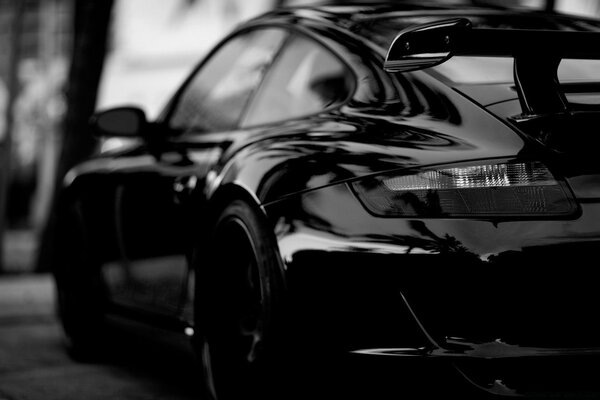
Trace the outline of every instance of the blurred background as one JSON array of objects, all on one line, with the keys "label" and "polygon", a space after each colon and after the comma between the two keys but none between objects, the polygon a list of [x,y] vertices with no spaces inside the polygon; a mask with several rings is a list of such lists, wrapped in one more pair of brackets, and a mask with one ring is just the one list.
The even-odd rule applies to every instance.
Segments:
[{"label": "blurred background", "polygon": [[[157,116],[166,101],[202,56],[220,39],[242,21],[279,6],[291,6],[315,3],[305,0],[0,0],[0,102],[0,267],[0,273],[22,273],[45,271],[47,254],[52,245],[52,207],[55,184],[69,167],[89,155],[98,146],[86,132],[85,123],[93,109],[134,103],[143,107],[150,118]],[[600,1],[591,0],[438,0],[444,3],[490,4],[504,7],[531,8],[596,17],[600,17]]]}]

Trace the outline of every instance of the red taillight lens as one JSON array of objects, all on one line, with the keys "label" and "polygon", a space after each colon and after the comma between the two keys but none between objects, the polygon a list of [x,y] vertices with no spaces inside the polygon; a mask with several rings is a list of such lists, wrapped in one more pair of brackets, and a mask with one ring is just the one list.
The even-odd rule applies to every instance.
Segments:
[{"label": "red taillight lens", "polygon": [[577,206],[565,185],[557,180],[542,162],[510,162],[504,163],[456,167],[425,171],[408,175],[385,175],[368,178],[355,182],[352,185],[358,197],[366,208],[375,215],[397,217],[532,217],[550,216],[565,217],[576,212]]}]

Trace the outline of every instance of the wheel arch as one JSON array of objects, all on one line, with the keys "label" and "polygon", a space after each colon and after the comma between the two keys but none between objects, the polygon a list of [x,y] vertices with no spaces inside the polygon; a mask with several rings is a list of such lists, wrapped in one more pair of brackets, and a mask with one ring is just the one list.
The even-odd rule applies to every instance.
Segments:
[{"label": "wheel arch", "polygon": [[207,200],[207,212],[210,217],[210,221],[213,225],[217,216],[218,218],[218,213],[231,202],[237,200],[244,200],[259,211],[266,216],[258,198],[248,189],[242,185],[235,182],[230,182],[220,186],[215,190],[213,192]]},{"label": "wheel arch", "polygon": [[[228,205],[237,200],[245,201],[260,217],[268,229],[268,234],[272,235],[271,237],[274,248],[274,252],[279,260],[281,275],[285,285],[286,279],[282,256],[274,232],[271,221],[260,201],[254,193],[243,185],[236,182],[229,182],[218,187],[206,201],[206,206],[202,220],[204,221],[201,231],[201,243],[208,243],[208,238],[218,219],[221,213]],[[201,254],[204,250],[201,246],[195,250]]]}]

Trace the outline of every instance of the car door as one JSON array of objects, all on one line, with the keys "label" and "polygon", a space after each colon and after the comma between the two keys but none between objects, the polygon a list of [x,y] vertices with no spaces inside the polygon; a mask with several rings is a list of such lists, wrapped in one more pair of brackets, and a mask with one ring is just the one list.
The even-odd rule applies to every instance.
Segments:
[{"label": "car door", "polygon": [[115,304],[151,313],[178,317],[181,313],[189,276],[188,261],[201,220],[197,217],[203,205],[202,187],[206,174],[219,159],[224,149],[241,133],[236,130],[243,111],[286,36],[285,30],[272,28],[255,29],[242,32],[228,39],[211,54],[189,78],[173,100],[163,119],[154,125],[157,137],[148,142],[146,147],[134,155],[121,160],[122,168],[118,171],[119,183],[116,192],[117,236],[121,254],[121,262],[106,273],[111,299]]}]

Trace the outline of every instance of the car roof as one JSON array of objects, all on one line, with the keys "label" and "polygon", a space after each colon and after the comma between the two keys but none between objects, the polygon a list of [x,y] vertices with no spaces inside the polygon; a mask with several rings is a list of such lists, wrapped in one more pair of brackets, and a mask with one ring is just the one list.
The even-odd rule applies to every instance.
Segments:
[{"label": "car roof", "polygon": [[250,22],[286,22],[298,25],[322,26],[324,28],[332,28],[360,34],[364,39],[374,43],[385,52],[392,39],[389,34],[383,39],[379,27],[389,21],[390,28],[399,31],[404,27],[400,24],[395,29],[392,21],[415,20],[408,25],[420,23],[416,17],[421,17],[425,20],[463,17],[471,19],[474,26],[531,29],[582,30],[600,30],[600,20],[596,19],[528,9],[511,9],[499,6],[480,6],[415,2],[407,2],[398,3],[360,3],[348,5],[328,4],[280,8],[262,15]]},{"label": "car roof", "polygon": [[368,2],[370,3],[336,4],[324,4],[308,6],[300,6],[280,8],[266,14],[268,16],[282,16],[286,15],[300,19],[318,21],[353,22],[388,16],[392,16],[396,14],[403,15],[411,15],[414,13],[428,13],[451,14],[456,11],[463,12],[496,12],[505,11],[505,8],[500,7],[466,6],[453,6],[426,2],[376,3]]}]

